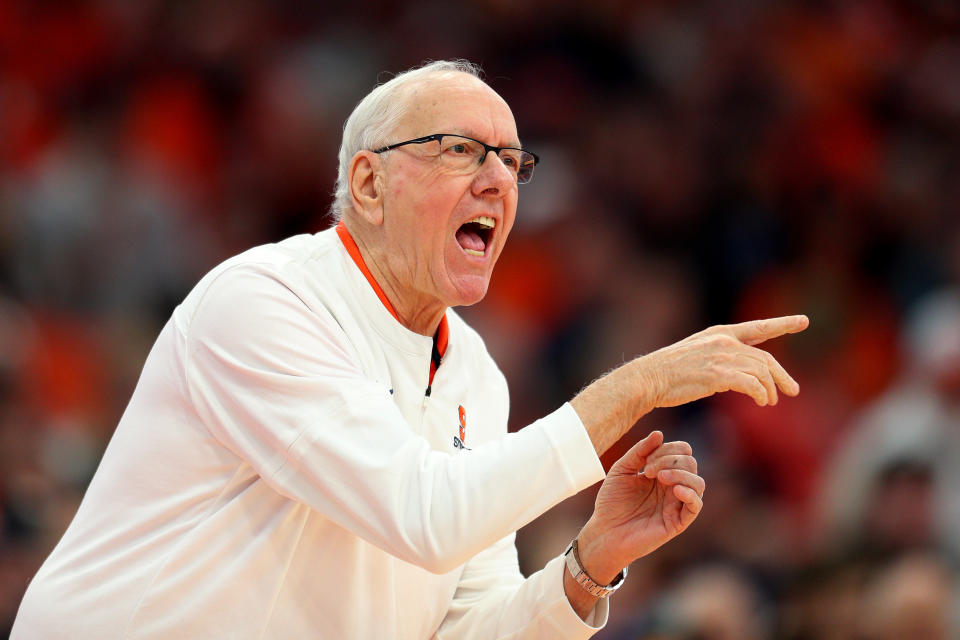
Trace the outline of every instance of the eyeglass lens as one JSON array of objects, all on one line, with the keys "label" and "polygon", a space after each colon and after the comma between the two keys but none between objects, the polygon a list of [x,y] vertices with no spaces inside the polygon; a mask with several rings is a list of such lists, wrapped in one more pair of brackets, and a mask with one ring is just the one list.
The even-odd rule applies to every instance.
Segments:
[{"label": "eyeglass lens", "polygon": [[[452,167],[465,170],[482,163],[487,153],[485,147],[481,144],[468,138],[444,135],[440,142],[439,152],[444,163]],[[513,173],[516,181],[521,184],[529,182],[532,177],[535,161],[534,157],[530,153],[517,149],[506,148],[499,151],[498,156],[506,168]]]}]

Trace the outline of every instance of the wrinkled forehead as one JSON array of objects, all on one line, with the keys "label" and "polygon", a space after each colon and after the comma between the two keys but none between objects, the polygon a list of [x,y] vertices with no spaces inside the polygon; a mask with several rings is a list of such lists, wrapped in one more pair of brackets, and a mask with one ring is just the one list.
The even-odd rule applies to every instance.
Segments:
[{"label": "wrinkled forehead", "polygon": [[402,98],[405,103],[404,114],[398,125],[397,132],[399,139],[404,139],[437,133],[456,133],[466,135],[497,146],[518,146],[519,141],[513,114],[506,102],[491,88],[480,79],[464,73],[455,72],[428,76],[407,88]]}]

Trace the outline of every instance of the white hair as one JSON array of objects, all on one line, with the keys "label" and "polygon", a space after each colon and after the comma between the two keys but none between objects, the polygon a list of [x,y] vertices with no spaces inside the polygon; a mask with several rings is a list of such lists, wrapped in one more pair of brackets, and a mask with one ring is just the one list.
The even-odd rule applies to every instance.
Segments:
[{"label": "white hair", "polygon": [[429,62],[401,73],[384,83],[377,86],[358,103],[344,125],[342,140],[338,156],[338,173],[331,212],[335,220],[339,220],[352,205],[348,181],[349,166],[354,155],[362,149],[373,149],[388,143],[387,138],[396,128],[404,114],[406,105],[403,94],[404,89],[422,80],[428,75],[438,75],[442,78],[464,73],[479,79],[483,71],[479,66],[466,60],[442,60]]}]

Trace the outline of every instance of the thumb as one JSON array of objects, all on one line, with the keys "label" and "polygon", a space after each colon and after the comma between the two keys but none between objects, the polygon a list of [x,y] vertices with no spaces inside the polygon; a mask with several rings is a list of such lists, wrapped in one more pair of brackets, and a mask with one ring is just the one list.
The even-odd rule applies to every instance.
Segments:
[{"label": "thumb", "polygon": [[613,465],[611,472],[634,475],[638,474],[645,466],[647,458],[663,444],[664,440],[664,436],[662,432],[658,431],[653,431],[645,438],[638,442]]}]

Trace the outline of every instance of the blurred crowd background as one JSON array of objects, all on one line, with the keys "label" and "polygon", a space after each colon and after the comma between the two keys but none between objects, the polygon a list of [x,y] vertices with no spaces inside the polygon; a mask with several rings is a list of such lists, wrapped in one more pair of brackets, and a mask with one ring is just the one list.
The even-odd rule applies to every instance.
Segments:
[{"label": "blurred crowd background", "polygon": [[[523,142],[543,158],[533,182],[522,187],[517,223],[484,302],[461,313],[480,330],[511,384],[513,430],[552,410],[601,372],[713,324],[791,313],[809,314],[811,329],[768,345],[801,385],[801,396],[764,409],[731,394],[646,416],[605,464],[654,427],[693,444],[707,482],[705,512],[688,532],[634,567],[600,639],[690,640],[956,638],[960,628],[956,594],[960,538],[960,6],[955,0],[463,1],[274,2],[243,0],[102,0],[85,2],[0,0],[0,633],[8,630],[27,583],[69,522],[132,391],[148,350],[173,308],[206,270],[244,248],[326,228],[342,124],[356,102],[377,82],[428,59],[465,58],[483,65],[487,80],[513,107]],[[518,533],[523,569],[529,573],[563,550],[590,512],[593,494],[587,492],[560,505]]]}]

